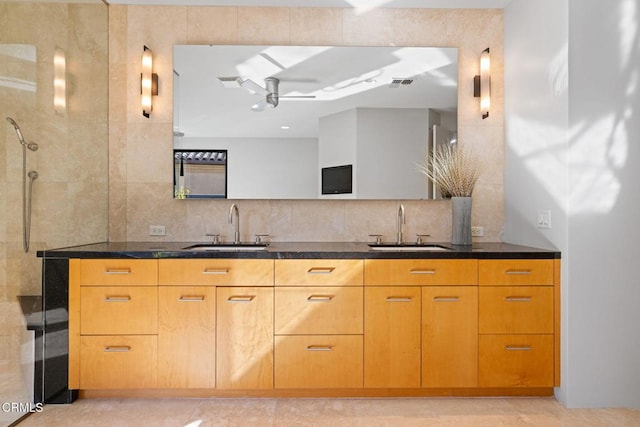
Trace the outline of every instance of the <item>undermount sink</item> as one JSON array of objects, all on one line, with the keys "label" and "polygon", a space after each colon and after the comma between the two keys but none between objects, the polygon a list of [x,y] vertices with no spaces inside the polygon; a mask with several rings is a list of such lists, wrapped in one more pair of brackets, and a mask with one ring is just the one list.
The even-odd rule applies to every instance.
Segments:
[{"label": "undermount sink", "polygon": [[229,243],[221,243],[219,244],[196,244],[183,248],[183,250],[196,251],[259,251],[267,249],[268,243],[241,243],[237,244]]},{"label": "undermount sink", "polygon": [[451,249],[446,247],[438,245],[428,244],[370,244],[370,249],[377,251],[388,251],[392,252],[403,251],[448,251]]}]

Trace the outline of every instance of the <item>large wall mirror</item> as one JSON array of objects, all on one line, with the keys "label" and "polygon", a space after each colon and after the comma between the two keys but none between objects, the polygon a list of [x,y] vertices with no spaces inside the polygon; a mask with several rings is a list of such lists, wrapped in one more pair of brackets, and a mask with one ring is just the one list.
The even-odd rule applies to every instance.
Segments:
[{"label": "large wall mirror", "polygon": [[[202,162],[191,168],[183,152],[190,151],[201,157],[225,151],[224,174],[220,173],[220,163],[211,166],[212,172],[224,177],[225,197],[231,199],[428,199],[436,196],[432,186],[417,167],[438,144],[452,143],[456,140],[458,54],[456,48],[409,47],[255,46],[179,45],[174,47],[174,169],[175,196],[179,198],[207,197],[207,191],[190,192],[193,179],[188,171],[197,169],[199,183],[207,166]],[[218,190],[212,197],[221,197]]]}]

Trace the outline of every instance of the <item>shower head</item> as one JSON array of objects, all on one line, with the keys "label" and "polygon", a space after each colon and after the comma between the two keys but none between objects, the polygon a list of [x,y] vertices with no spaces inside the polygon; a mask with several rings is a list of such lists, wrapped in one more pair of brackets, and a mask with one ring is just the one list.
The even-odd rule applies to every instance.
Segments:
[{"label": "shower head", "polygon": [[20,128],[16,122],[10,117],[6,117],[6,120],[11,124],[12,124],[16,132],[19,139],[20,144],[27,147],[28,148],[32,151],[37,151],[38,149],[38,144],[34,143],[26,143]]},{"label": "shower head", "polygon": [[22,145],[25,145],[25,141],[22,133],[20,128],[16,122],[10,117],[6,117],[6,120],[11,124],[12,124],[18,136],[19,140]]}]

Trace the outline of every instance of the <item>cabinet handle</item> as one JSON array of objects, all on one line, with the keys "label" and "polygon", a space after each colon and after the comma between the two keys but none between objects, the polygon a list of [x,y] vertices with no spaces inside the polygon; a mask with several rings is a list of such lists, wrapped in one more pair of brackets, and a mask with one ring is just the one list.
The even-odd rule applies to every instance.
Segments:
[{"label": "cabinet handle", "polygon": [[505,296],[505,301],[510,302],[531,302],[532,298],[533,297],[527,296],[507,296],[506,298]]},{"label": "cabinet handle", "polygon": [[310,302],[329,302],[335,297],[332,295],[311,295],[306,299]]},{"label": "cabinet handle", "polygon": [[200,295],[198,296],[180,296],[178,299],[179,301],[184,302],[201,302],[205,300],[205,296],[204,295]]},{"label": "cabinet handle", "polygon": [[104,352],[129,352],[131,349],[131,347],[129,346],[107,346],[104,348]]},{"label": "cabinet handle", "polygon": [[124,275],[131,274],[131,269],[129,268],[107,268],[104,273],[104,274],[111,275]]},{"label": "cabinet handle", "polygon": [[458,302],[460,298],[457,296],[435,296],[437,297],[433,297],[433,301],[438,302]]},{"label": "cabinet handle", "polygon": [[104,302],[127,302],[131,300],[131,297],[129,296],[106,296],[104,300],[106,301]]},{"label": "cabinet handle", "polygon": [[306,272],[309,274],[331,274],[335,269],[335,267],[312,267]]},{"label": "cabinet handle", "polygon": [[227,301],[233,303],[237,302],[238,303],[247,303],[252,301],[255,297],[255,295],[233,295],[229,297],[228,297]]},{"label": "cabinet handle", "polygon": [[531,350],[531,346],[526,345],[520,346],[512,345],[508,345],[504,347],[506,351],[529,351]]},{"label": "cabinet handle", "polygon": [[436,274],[436,270],[432,269],[411,269],[410,272],[410,274]]},{"label": "cabinet handle", "polygon": [[328,345],[310,345],[305,349],[308,351],[332,351],[333,347],[334,346]]},{"label": "cabinet handle", "polygon": [[390,296],[386,298],[387,303],[388,302],[411,302],[413,298],[409,296]]},{"label": "cabinet handle", "polygon": [[504,274],[511,275],[529,275],[531,274],[531,270],[508,270],[504,272],[506,273]]},{"label": "cabinet handle", "polygon": [[215,269],[217,268],[205,268],[205,269],[202,273],[202,274],[209,275],[225,275],[229,273],[229,268]]}]

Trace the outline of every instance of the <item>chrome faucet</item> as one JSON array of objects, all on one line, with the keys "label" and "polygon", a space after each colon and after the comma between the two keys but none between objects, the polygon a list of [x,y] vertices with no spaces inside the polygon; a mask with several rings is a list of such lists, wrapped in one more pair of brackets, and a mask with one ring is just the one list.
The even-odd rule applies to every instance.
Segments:
[{"label": "chrome faucet", "polygon": [[228,219],[229,223],[232,224],[234,223],[233,218],[235,213],[235,229],[234,244],[239,244],[240,242],[239,216],[239,211],[237,206],[234,202],[230,208]]},{"label": "chrome faucet", "polygon": [[397,221],[397,239],[396,243],[400,245],[401,244],[403,243],[403,224],[405,224],[405,209],[403,205],[404,204],[400,204],[398,212]]}]

